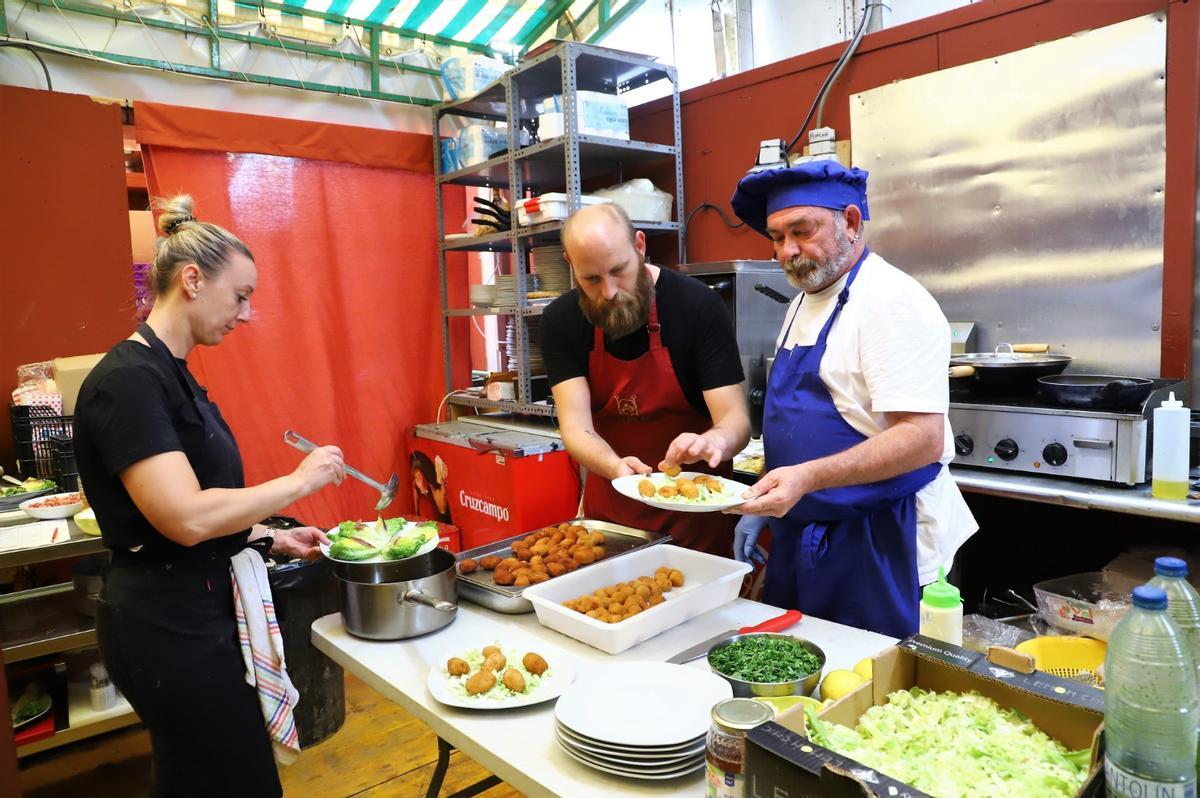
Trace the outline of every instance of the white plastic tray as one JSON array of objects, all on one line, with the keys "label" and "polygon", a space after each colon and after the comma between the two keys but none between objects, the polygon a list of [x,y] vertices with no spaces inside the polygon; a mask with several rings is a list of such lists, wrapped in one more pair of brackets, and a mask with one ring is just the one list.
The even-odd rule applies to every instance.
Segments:
[{"label": "white plastic tray", "polygon": [[[737,597],[744,576],[752,566],[734,560],[664,544],[651,547],[596,564],[525,589],[523,594],[533,605],[538,620],[542,625],[588,644],[609,654],[617,654],[699,615],[731,601]],[[677,569],[684,573],[685,585],[664,593],[665,601],[621,622],[608,624],[562,606],[562,602],[593,592],[598,588],[633,580],[642,575],[652,575],[659,566]]]}]

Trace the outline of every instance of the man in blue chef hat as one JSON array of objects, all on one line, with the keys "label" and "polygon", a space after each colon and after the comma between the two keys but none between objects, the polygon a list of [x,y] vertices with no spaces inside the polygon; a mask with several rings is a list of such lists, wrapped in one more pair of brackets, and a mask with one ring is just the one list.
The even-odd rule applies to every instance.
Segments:
[{"label": "man in blue chef hat", "polygon": [[864,223],[869,217],[866,194],[867,172],[831,161],[816,161],[749,174],[740,181],[731,202],[734,211],[746,224],[772,240],[776,259],[792,284],[802,291],[787,310],[767,388],[763,427],[767,472],[747,493],[735,539],[735,557],[763,561],[757,538],[771,517],[772,541],[764,592],[765,602],[899,638],[918,631],[919,585],[937,580],[938,571],[978,527],[945,466],[953,457],[953,437],[947,419],[950,328],[937,303],[920,284],[870,251],[864,240]]}]

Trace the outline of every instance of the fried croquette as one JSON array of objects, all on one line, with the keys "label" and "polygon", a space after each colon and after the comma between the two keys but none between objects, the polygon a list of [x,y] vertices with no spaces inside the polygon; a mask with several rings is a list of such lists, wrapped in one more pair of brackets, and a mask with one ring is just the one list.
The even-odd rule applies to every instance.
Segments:
[{"label": "fried croquette", "polygon": [[468,558],[463,560],[459,564],[459,572],[463,574],[470,574],[477,570],[478,566],[478,561]]},{"label": "fried croquette", "polygon": [[516,693],[524,693],[526,689],[525,679],[519,671],[514,668],[510,668],[503,673],[503,684],[510,690]]},{"label": "fried croquette", "polygon": [[675,485],[664,485],[658,489],[658,494],[663,498],[673,498],[679,492]]},{"label": "fried croquette", "polygon": [[501,562],[502,558],[495,555],[489,555],[482,558],[478,561],[479,567],[486,570],[493,570]]},{"label": "fried croquette", "polygon": [[653,482],[648,479],[644,479],[638,482],[638,488],[640,495],[647,498],[652,497],[656,494],[656,489]]},{"label": "fried croquette", "polygon": [[687,499],[695,499],[700,497],[699,488],[695,483],[690,480],[680,480],[677,484],[677,488],[680,495]]},{"label": "fried croquette", "polygon": [[507,658],[498,650],[486,656],[483,665],[484,670],[495,672],[501,670],[507,666]]},{"label": "fried croquette", "polygon": [[616,623],[640,613],[664,601],[663,593],[683,584],[685,579],[681,570],[664,567],[657,569],[654,575],[640,576],[631,581],[596,589],[593,594],[585,595],[562,603],[569,609],[607,623]]},{"label": "fried croquette", "polygon": [[465,685],[467,692],[471,694],[479,694],[488,692],[496,683],[496,678],[494,672],[485,667],[469,678]]},{"label": "fried croquette", "polygon": [[456,657],[451,657],[447,663],[447,673],[451,676],[459,676],[468,674],[470,669],[469,664],[463,659]]},{"label": "fried croquette", "polygon": [[493,654],[501,654],[502,650],[498,646],[494,645],[485,646],[481,651],[482,656],[486,659]]},{"label": "fried croquette", "polygon": [[681,472],[681,466],[677,464],[667,468],[662,472],[669,477],[674,478],[678,477]]},{"label": "fried croquette", "polygon": [[541,676],[549,668],[548,664],[544,658],[538,654],[533,652],[527,652],[523,658],[522,664],[526,671],[536,676]]}]

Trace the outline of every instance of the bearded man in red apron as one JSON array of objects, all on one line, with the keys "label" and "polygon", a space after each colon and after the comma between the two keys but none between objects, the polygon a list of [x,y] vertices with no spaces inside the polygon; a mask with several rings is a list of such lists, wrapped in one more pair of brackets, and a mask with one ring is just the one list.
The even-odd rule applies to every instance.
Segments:
[{"label": "bearded man in red apron", "polygon": [[736,558],[754,558],[756,538],[770,516],[772,549],[767,563],[764,602],[899,638],[918,630],[919,585],[936,579],[937,570],[978,527],[945,466],[954,456],[949,422],[946,360],[950,347],[950,328],[936,302],[920,284],[870,251],[863,240],[863,224],[868,218],[865,171],[830,161],[814,161],[750,174],[740,181],[731,206],[746,224],[772,240],[776,257],[791,282],[802,290],[787,313],[766,390],[763,429],[767,474],[744,495],[750,500],[734,510],[746,516],[737,529]]},{"label": "bearded man in red apron", "polygon": [[623,209],[608,204],[589,207],[574,214],[562,228],[563,251],[573,270],[576,288],[549,304],[541,320],[542,348],[564,442],[569,453],[587,469],[583,511],[586,517],[669,533],[678,545],[723,556],[731,555],[734,520],[719,513],[675,513],[655,509],[622,496],[610,486],[613,478],[686,464],[687,469],[730,476],[730,459],[746,445],[751,427],[741,383],[744,377],[731,321],[718,295],[696,279],[645,262],[645,234],[634,229]]}]

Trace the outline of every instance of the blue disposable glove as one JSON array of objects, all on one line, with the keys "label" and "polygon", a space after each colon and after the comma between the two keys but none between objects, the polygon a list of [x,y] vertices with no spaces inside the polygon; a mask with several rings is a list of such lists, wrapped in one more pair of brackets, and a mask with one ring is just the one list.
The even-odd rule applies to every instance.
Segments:
[{"label": "blue disposable glove", "polygon": [[735,527],[733,551],[735,559],[740,562],[766,564],[766,552],[761,546],[757,545],[757,541],[762,531],[766,526],[769,519],[764,516],[754,516],[748,515],[742,517]]}]

